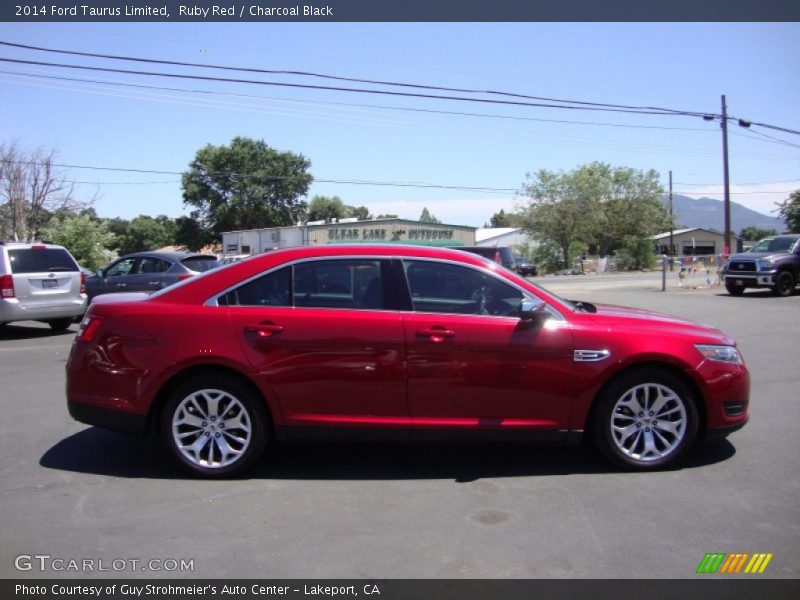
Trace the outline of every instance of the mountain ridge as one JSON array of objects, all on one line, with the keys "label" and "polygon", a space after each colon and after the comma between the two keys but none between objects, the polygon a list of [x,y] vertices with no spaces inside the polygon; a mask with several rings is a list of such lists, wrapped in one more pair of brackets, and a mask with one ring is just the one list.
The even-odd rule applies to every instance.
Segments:
[{"label": "mountain ridge", "polygon": [[[676,228],[693,228],[697,227],[722,232],[724,228],[724,201],[705,197],[695,199],[673,193],[673,213],[675,217]],[[765,229],[773,229],[779,232],[786,231],[786,225],[781,219],[757,212],[731,200],[731,230],[737,234],[745,227],[757,227]],[[669,211],[669,195],[665,194],[660,198],[663,204]]]}]

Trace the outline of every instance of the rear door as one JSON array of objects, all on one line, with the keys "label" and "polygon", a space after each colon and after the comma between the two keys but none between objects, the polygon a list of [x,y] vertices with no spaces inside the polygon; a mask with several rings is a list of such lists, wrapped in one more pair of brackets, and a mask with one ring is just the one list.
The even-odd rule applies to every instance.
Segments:
[{"label": "rear door", "polygon": [[250,363],[273,393],[281,407],[288,437],[292,439],[327,438],[339,436],[404,440],[409,437],[409,415],[406,394],[403,330],[399,314],[392,306],[388,285],[388,261],[373,259],[320,259],[300,262],[263,275],[223,296],[218,302],[228,305],[233,331]]},{"label": "rear door", "polygon": [[62,248],[35,245],[30,247],[20,248],[11,248],[7,249],[16,297],[21,304],[26,306],[44,308],[51,306],[60,306],[80,298],[81,278],[79,267],[70,254]]}]

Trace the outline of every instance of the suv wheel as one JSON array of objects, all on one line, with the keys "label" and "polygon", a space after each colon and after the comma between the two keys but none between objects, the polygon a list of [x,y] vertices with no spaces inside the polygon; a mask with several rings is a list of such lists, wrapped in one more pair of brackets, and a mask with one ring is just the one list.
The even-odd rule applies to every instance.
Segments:
[{"label": "suv wheel", "polygon": [[48,324],[52,330],[60,332],[68,329],[72,323],[72,318],[63,318],[59,319],[48,320]]},{"label": "suv wheel", "polygon": [[267,419],[262,400],[245,385],[231,377],[216,375],[202,375],[188,380],[179,386],[170,396],[161,415],[161,433],[168,450],[181,466],[197,474],[208,477],[230,476],[242,472],[253,464],[261,454],[267,442]]},{"label": "suv wheel", "polygon": [[619,465],[632,470],[650,470],[674,464],[689,450],[697,435],[699,420],[697,410],[688,388],[679,378],[665,371],[650,368],[630,372],[613,383],[600,397],[596,417],[593,422],[595,441],[601,451],[611,460]]},{"label": "suv wheel", "polygon": [[739,286],[729,283],[725,283],[725,287],[730,296],[742,296],[745,288],[743,286]]},{"label": "suv wheel", "polygon": [[778,274],[774,285],[772,289],[773,294],[777,296],[786,297],[792,295],[795,287],[795,281],[791,272],[787,271],[783,271]]}]

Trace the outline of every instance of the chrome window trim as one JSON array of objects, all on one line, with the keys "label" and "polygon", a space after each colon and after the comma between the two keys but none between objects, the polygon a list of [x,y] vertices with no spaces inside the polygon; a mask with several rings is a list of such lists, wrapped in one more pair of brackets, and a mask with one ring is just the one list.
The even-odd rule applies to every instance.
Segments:
[{"label": "chrome window trim", "polygon": [[[224,295],[261,277],[266,276],[285,267],[292,267],[292,285],[294,285],[294,266],[301,263],[337,260],[369,260],[373,261],[394,260],[405,261],[412,260],[451,264],[457,266],[468,268],[491,277],[520,291],[523,297],[541,300],[546,304],[547,309],[555,319],[562,321],[566,320],[565,316],[549,302],[532,293],[514,282],[498,276],[493,270],[496,263],[487,260],[486,267],[478,267],[474,265],[451,259],[395,255],[353,254],[345,256],[306,257],[276,266],[229,287],[206,300],[203,305],[208,307],[221,306],[217,300]],[[328,307],[299,307],[292,306],[274,306],[268,308],[283,309],[324,310],[348,310],[374,312],[427,314],[502,319],[518,319],[518,317],[453,313],[430,313],[418,311],[411,310],[407,311],[381,308],[377,309],[344,308]],[[257,308],[257,306],[243,305],[223,305],[229,308]],[[406,286],[410,293],[410,287],[406,278]],[[402,274],[406,277],[405,267]]]}]

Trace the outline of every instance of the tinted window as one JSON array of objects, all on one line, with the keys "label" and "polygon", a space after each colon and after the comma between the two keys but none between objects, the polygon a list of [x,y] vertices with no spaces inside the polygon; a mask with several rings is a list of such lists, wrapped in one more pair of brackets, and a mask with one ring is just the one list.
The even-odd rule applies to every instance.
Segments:
[{"label": "tinted window", "polygon": [[78,265],[65,249],[58,248],[20,248],[7,250],[12,273],[28,273],[58,271],[79,271]]},{"label": "tinted window", "polygon": [[219,265],[216,257],[210,256],[197,256],[195,257],[190,257],[182,260],[181,263],[188,269],[197,272],[204,272],[214,268]]},{"label": "tinted window", "polygon": [[223,305],[256,306],[291,306],[290,292],[291,288],[291,267],[285,267],[277,271],[272,272],[243,285],[219,298],[218,304]]},{"label": "tinted window", "polygon": [[523,293],[494,277],[471,268],[451,264],[422,261],[404,261],[414,311],[502,316],[517,316]]},{"label": "tinted window", "polygon": [[366,260],[325,260],[300,263],[294,266],[294,305],[300,307],[355,308],[379,309],[383,307],[383,299],[381,278],[380,261]]},{"label": "tinted window", "polygon": [[123,259],[114,264],[106,271],[105,276],[107,277],[124,276],[132,273],[136,258],[129,258],[127,259]]},{"label": "tinted window", "polygon": [[160,259],[149,257],[141,259],[139,268],[139,272],[143,274],[156,273],[163,273],[168,269],[170,265],[164,261]]}]

